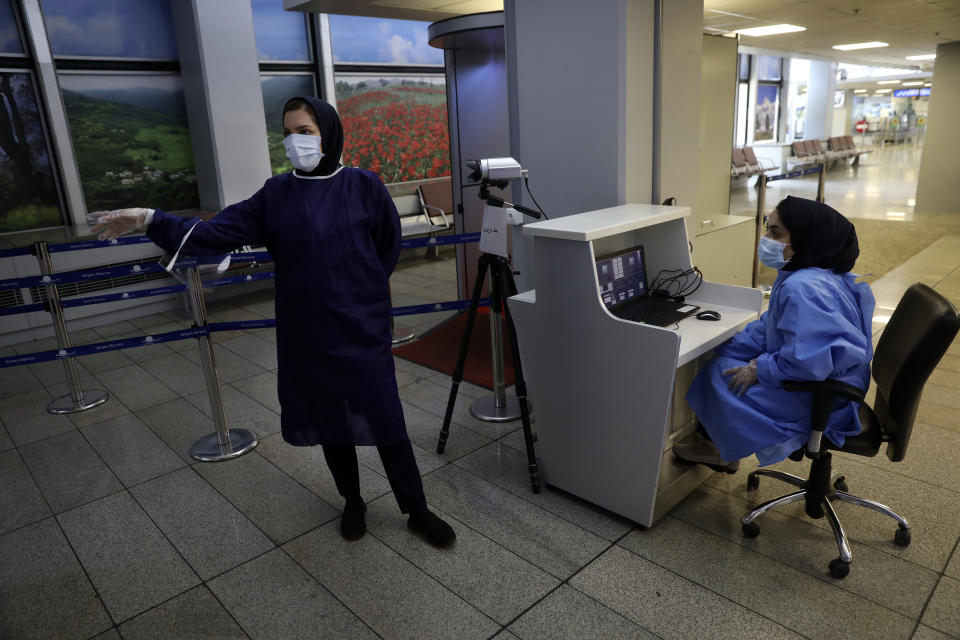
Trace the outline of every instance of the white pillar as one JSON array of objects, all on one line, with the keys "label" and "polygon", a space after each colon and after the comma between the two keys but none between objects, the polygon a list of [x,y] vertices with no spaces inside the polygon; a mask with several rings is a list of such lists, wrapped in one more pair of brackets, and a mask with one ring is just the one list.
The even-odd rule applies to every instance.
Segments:
[{"label": "white pillar", "polygon": [[805,114],[804,139],[822,139],[832,136],[832,130],[834,95],[836,88],[836,63],[814,60],[810,60],[809,76],[807,88],[807,101]]},{"label": "white pillar", "polygon": [[960,198],[957,194],[956,183],[957,176],[960,172],[960,127],[956,115],[956,105],[960,104],[960,41],[938,45],[923,148],[918,180],[915,210],[919,212],[946,213],[960,213]]},{"label": "white pillar", "polygon": [[271,174],[264,122],[264,114],[251,4],[234,0],[172,0],[171,5],[177,38],[186,104],[197,175],[201,209],[216,210],[249,197]]}]

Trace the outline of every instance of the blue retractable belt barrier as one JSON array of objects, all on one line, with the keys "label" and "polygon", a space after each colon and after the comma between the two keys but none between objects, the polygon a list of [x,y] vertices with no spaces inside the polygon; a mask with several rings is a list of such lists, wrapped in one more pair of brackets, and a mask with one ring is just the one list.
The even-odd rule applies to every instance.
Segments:
[{"label": "blue retractable belt barrier", "polygon": [[420,238],[401,240],[401,246],[402,249],[463,243],[479,242],[481,233],[471,233],[455,235],[436,236],[427,238]]},{"label": "blue retractable belt barrier", "polygon": [[35,303],[31,304],[0,308],[0,316],[13,315],[37,311],[41,311],[45,309],[44,303]]},{"label": "blue retractable belt barrier", "polygon": [[112,277],[119,277],[135,275],[142,275],[163,272],[163,267],[155,263],[148,263],[99,268],[88,270],[64,272],[51,275],[35,276],[6,280],[0,280],[0,290],[16,288],[30,288],[28,287],[91,281]]},{"label": "blue retractable belt barrier", "polygon": [[[457,300],[459,301],[444,302],[398,307],[394,307],[391,311],[391,315],[398,316],[444,311],[457,311],[469,308],[470,300]],[[489,306],[489,298],[481,298],[478,306],[483,307]]]},{"label": "blue retractable belt barrier", "polygon": [[782,174],[778,174],[773,176],[767,176],[765,181],[770,182],[780,180],[793,178],[814,173],[820,173],[821,170],[820,165],[801,170],[797,170]]},{"label": "blue retractable belt barrier", "polygon": [[0,358],[0,368],[8,367],[93,354],[135,347],[151,345],[199,337],[210,333],[210,329],[206,326],[119,340],[115,340],[73,347],[66,349],[57,349],[15,356]]},{"label": "blue retractable belt barrier", "polygon": [[0,250],[0,258],[11,257],[26,255],[31,255],[31,248],[14,248],[12,249],[4,249]]}]

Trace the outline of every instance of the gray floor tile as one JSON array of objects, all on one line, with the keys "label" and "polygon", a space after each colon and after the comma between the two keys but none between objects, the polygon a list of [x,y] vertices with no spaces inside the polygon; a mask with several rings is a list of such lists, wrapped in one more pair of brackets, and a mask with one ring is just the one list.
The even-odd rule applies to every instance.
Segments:
[{"label": "gray floor tile", "polygon": [[0,451],[5,451],[9,449],[14,448],[14,444],[1,420],[0,421]]},{"label": "gray floor tile", "polygon": [[954,552],[949,563],[945,571],[945,574],[954,578],[960,579],[960,546]]},{"label": "gray floor tile", "polygon": [[145,370],[161,381],[172,390],[182,396],[187,396],[205,388],[206,384],[203,369],[180,353],[170,353],[157,358],[143,362],[139,365]]},{"label": "gray floor tile", "polygon": [[169,319],[160,313],[156,313],[129,319],[128,323],[143,331],[153,331],[152,327],[169,323]]},{"label": "gray floor tile", "polygon": [[198,640],[212,638],[219,640],[246,640],[248,637],[206,587],[201,586],[187,592],[122,624],[120,628],[125,640]]},{"label": "gray floor tile", "polygon": [[557,577],[565,579],[587,564],[608,546],[609,542],[520,498],[488,482],[453,465],[449,465],[423,478],[428,502],[475,530]]},{"label": "gray floor tile", "polygon": [[0,487],[4,487],[0,494],[0,534],[41,520],[50,516],[51,512],[43,496],[17,452],[12,450],[0,454]]},{"label": "gray floor tile", "polygon": [[277,388],[277,374],[273,372],[265,372],[233,382],[230,385],[246,395],[279,415],[281,408],[278,397]]},{"label": "gray floor tile", "polygon": [[960,596],[960,580],[945,576],[940,581],[923,615],[922,623],[934,629],[955,637],[960,637]]},{"label": "gray floor tile", "polygon": [[[412,374],[418,379],[427,379],[436,376],[439,372],[411,361],[406,360],[395,355],[394,357],[395,369],[398,371],[403,371]],[[446,390],[449,392],[449,383]]]},{"label": "gray floor tile", "polygon": [[[235,429],[247,429],[259,437],[265,437],[281,431],[279,415],[261,404],[250,398],[242,392],[229,385],[221,385],[221,396],[228,428]],[[207,390],[186,397],[188,401],[207,415],[211,416],[209,396]]]},{"label": "gray floor tile", "polygon": [[277,346],[253,334],[246,334],[223,341],[219,345],[251,361],[264,369],[273,370],[277,368]]},{"label": "gray floor tile", "polygon": [[0,369],[0,398],[19,395],[38,389],[42,386],[40,382],[26,366],[7,367]]},{"label": "gray floor tile", "polygon": [[[56,360],[28,365],[28,367],[43,386],[48,387],[67,382],[67,378],[64,363],[61,361]],[[76,362],[76,368],[79,376],[88,376],[92,374],[83,366],[81,362]]]},{"label": "gray floor tile", "polygon": [[[285,443],[278,434],[262,439],[257,449],[259,453],[329,504],[339,509],[343,504],[343,499],[339,494],[325,461],[321,447],[295,447]],[[369,501],[390,492],[388,479],[361,464],[359,470],[361,492],[365,500]]]},{"label": "gray floor tile", "polygon": [[0,400],[0,416],[12,440],[17,446],[21,446],[67,432],[75,430],[74,426],[66,416],[49,414],[46,409],[53,397],[37,383],[37,387],[26,393],[8,396]]},{"label": "gray floor tile", "polygon": [[0,637],[16,640],[84,639],[110,628],[112,624],[96,593],[54,519],[50,518],[0,537]]},{"label": "gray floor tile", "polygon": [[[66,415],[71,423],[78,428],[87,427],[107,420],[129,414],[130,410],[115,397],[109,396],[104,403],[94,408]],[[65,384],[47,389],[53,394],[59,396],[67,394],[69,390]],[[83,385],[84,389],[98,389],[106,391],[105,386],[98,381],[92,385]]]},{"label": "gray floor tile", "polygon": [[931,628],[924,625],[920,625],[910,640],[952,640],[958,636],[951,636]]},{"label": "gray floor tile", "polygon": [[[447,463],[443,458],[414,444],[412,447],[417,465],[421,475],[425,475],[443,466]],[[356,449],[359,463],[366,466],[385,477],[386,475],[378,450],[373,446],[358,446]]]},{"label": "gray floor tile", "polygon": [[336,523],[332,523],[285,544],[284,549],[327,589],[384,638],[487,638],[500,629],[498,625],[370,535],[349,543],[341,538]]},{"label": "gray floor tile", "polygon": [[[218,344],[214,344],[214,358],[219,378],[222,383],[227,383],[248,378],[263,373],[265,369],[246,358]],[[183,351],[182,355],[198,366],[202,366],[200,351],[197,347]]]},{"label": "gray floor tile", "polygon": [[513,494],[611,541],[619,538],[633,527],[633,523],[615,514],[561,491],[546,487],[538,495],[532,492],[525,454],[496,441],[456,461],[458,465]]},{"label": "gray floor tile", "polygon": [[[450,387],[425,380],[421,380],[400,389],[401,400],[439,416],[442,420],[445,413],[449,395]],[[469,408],[474,399],[465,394],[458,394],[453,413],[454,422],[491,439],[495,439],[507,434],[518,428],[519,423],[510,422],[502,423],[484,422],[473,417],[469,412]],[[451,427],[451,438],[455,435]]]},{"label": "gray floor tile", "polygon": [[123,640],[120,634],[115,627],[114,627],[90,639],[91,640]]},{"label": "gray floor tile", "polygon": [[[914,628],[911,619],[861,597],[796,570],[746,548],[671,517],[666,517],[648,531],[635,531],[618,543],[623,547],[724,597],[802,634],[811,637],[907,638]],[[818,615],[810,616],[809,611],[817,611]]]},{"label": "gray floor tile", "polygon": [[377,637],[364,623],[283,552],[279,549],[268,553],[210,581],[207,586],[253,640],[275,640],[280,638],[301,639],[317,638],[321,623],[324,637],[360,639]]},{"label": "gray floor tile", "polygon": [[776,511],[768,512],[756,521],[762,532],[756,539],[744,539],[739,520],[753,505],[741,499],[709,487],[701,487],[676,506],[669,514],[692,525],[776,560],[828,583],[836,585],[913,619],[918,619],[937,580],[938,573],[866,545],[850,542],[853,555],[850,575],[841,582],[835,581],[828,573],[828,563],[839,555],[832,532]]},{"label": "gray floor tile", "polygon": [[94,327],[93,331],[104,339],[109,339],[123,333],[133,333],[137,331],[138,327],[127,321],[119,321],[117,322],[111,323]]},{"label": "gray floor tile", "polygon": [[137,411],[176,398],[177,394],[156,377],[152,375],[138,365],[137,364],[103,373],[98,376],[111,394],[115,396],[127,407],[132,411]]},{"label": "gray floor tile", "polygon": [[406,523],[407,519],[399,514],[396,503],[391,496],[385,496],[370,503],[367,518],[368,532],[485,614],[502,624],[509,622],[559,584],[558,580],[442,512],[437,512],[457,531],[457,541],[451,549],[439,552],[419,537],[411,534]]},{"label": "gray floor tile", "polygon": [[122,350],[116,350],[95,354],[80,356],[78,359],[85,369],[94,375],[131,365],[135,362],[125,355]]},{"label": "gray floor tile", "polygon": [[395,375],[397,382],[398,387],[402,387],[406,385],[411,384],[415,382],[420,379],[414,374],[404,370],[400,369],[395,369]]},{"label": "gray floor tile", "polygon": [[[960,527],[960,493],[936,486],[860,462],[857,456],[837,456],[832,467],[839,474],[845,476],[851,493],[890,506],[909,522],[913,533],[910,547],[899,547],[893,543],[893,534],[897,527],[895,521],[875,511],[847,504],[836,503],[837,514],[849,538],[938,572],[943,571],[954,547]],[[763,479],[755,492],[746,492],[746,475],[756,467],[747,462],[736,475],[716,474],[705,482],[710,485],[756,504],[790,492],[791,486],[774,480]],[[826,519],[814,520],[807,518],[802,502],[777,510],[828,530]],[[796,463],[789,460],[772,466],[805,477],[808,471],[808,463]]]},{"label": "gray floor tile", "polygon": [[648,640],[654,640],[658,637],[633,622],[569,586],[563,585],[527,612],[509,627],[516,637],[536,639],[547,638],[561,638],[591,640],[599,638],[628,638]]},{"label": "gray floor tile", "polygon": [[338,511],[278,468],[255,451],[235,459],[215,464],[199,464],[194,468],[200,474],[276,543],[283,543],[339,516]]},{"label": "gray floor tile", "polygon": [[520,637],[506,629],[502,629],[497,635],[493,636],[492,640],[514,640]]},{"label": "gray floor tile", "polygon": [[[131,494],[202,579],[207,580],[273,548],[273,543],[233,505],[191,469],[187,468],[132,488]],[[236,464],[235,460],[220,464]]]},{"label": "gray floor tile", "polygon": [[613,547],[571,579],[570,585],[646,629],[665,639],[712,638],[752,638],[767,640],[773,638],[801,638],[802,636],[711,591],[620,547]]},{"label": "gray floor tile", "polygon": [[[443,422],[443,418],[406,402],[402,402],[403,409],[408,435],[412,443],[427,451],[435,452],[439,435]],[[490,439],[458,424],[451,424],[449,435],[442,458],[449,461],[459,458],[489,443]]]},{"label": "gray floor tile", "polygon": [[76,553],[114,620],[119,623],[177,595],[200,582],[198,578],[128,493],[124,491],[60,515],[58,519]]},{"label": "gray floor tile", "polygon": [[185,461],[189,463],[195,462],[189,455],[191,447],[201,438],[216,431],[212,420],[195,407],[182,398],[178,398],[138,411],[136,415],[146,424],[176,453]]},{"label": "gray floor tile", "polygon": [[[135,330],[130,332],[126,332],[110,337],[115,339],[144,338],[143,346],[131,347],[122,350],[124,354],[131,360],[136,363],[144,362],[166,356],[175,352],[168,344],[160,342],[150,344],[150,336],[148,332],[144,332],[140,330]],[[184,340],[185,343],[195,342],[195,340]]]},{"label": "gray floor tile", "polygon": [[184,466],[184,461],[145,425],[136,415],[129,413],[84,429],[83,434],[125,486],[129,487],[164,474]]},{"label": "gray floor tile", "polygon": [[77,430],[21,447],[20,452],[33,477],[55,514],[121,490],[124,486]]}]

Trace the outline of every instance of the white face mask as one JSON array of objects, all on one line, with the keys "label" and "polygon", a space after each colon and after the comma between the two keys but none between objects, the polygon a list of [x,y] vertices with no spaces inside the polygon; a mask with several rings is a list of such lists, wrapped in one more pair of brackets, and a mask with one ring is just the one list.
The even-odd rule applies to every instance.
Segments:
[{"label": "white face mask", "polygon": [[761,263],[773,269],[781,269],[790,260],[783,257],[784,249],[789,245],[765,236],[761,236],[758,245],[758,257]]},{"label": "white face mask", "polygon": [[321,138],[317,136],[301,134],[289,134],[283,141],[287,155],[294,167],[302,171],[309,172],[315,169],[324,155],[321,150]]}]

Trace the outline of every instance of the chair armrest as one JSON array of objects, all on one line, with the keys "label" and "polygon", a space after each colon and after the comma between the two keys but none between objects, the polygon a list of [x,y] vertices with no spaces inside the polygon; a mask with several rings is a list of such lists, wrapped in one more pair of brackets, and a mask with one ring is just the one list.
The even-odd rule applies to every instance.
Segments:
[{"label": "chair armrest", "polygon": [[428,205],[423,202],[423,207],[425,210],[434,209],[439,212],[439,214],[443,221],[446,228],[449,228],[450,224],[443,209],[432,205]]},{"label": "chair armrest", "polygon": [[856,402],[862,402],[865,396],[865,391],[846,383],[831,379],[821,381],[784,381],[782,387],[789,392],[811,392],[812,398],[811,435],[806,447],[806,457],[816,459],[820,457],[822,436],[835,401],[838,397]]}]

